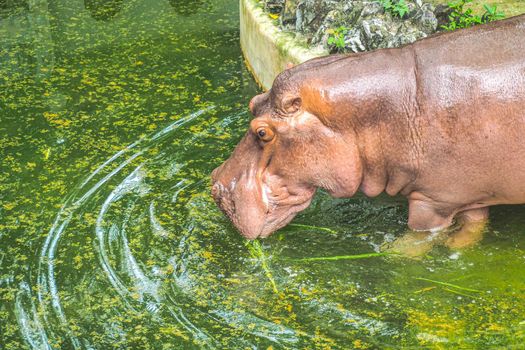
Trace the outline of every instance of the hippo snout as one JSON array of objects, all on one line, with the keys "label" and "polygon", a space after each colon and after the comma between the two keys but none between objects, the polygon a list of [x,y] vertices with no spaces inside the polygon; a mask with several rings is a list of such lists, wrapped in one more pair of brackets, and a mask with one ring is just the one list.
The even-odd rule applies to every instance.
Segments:
[{"label": "hippo snout", "polygon": [[211,194],[214,200],[220,208],[224,211],[222,203],[224,198],[228,197],[229,195],[225,187],[219,179],[220,177],[221,169],[223,168],[223,164],[212,171],[211,175],[212,185],[211,190]]},{"label": "hippo snout", "polygon": [[212,171],[211,176],[212,184],[214,184],[214,186],[217,182],[218,176],[223,166],[222,164],[221,166],[220,166],[216,168]]},{"label": "hippo snout", "polygon": [[234,203],[231,198],[231,194],[226,188],[220,181],[215,181],[212,186],[211,193],[214,200],[223,212],[230,217],[234,214]]},{"label": "hippo snout", "polygon": [[260,236],[264,222],[264,214],[260,212],[256,205],[250,204],[241,204],[240,207],[236,207],[235,190],[231,190],[225,186],[219,181],[217,181],[212,185],[211,192],[213,198],[223,213],[225,213],[232,222],[245,238],[250,239],[254,239]]},{"label": "hippo snout", "polygon": [[212,171],[211,177],[212,179],[211,194],[214,200],[221,210],[232,222],[245,238],[250,239],[254,239],[260,236],[262,233],[267,211],[266,206],[260,199],[260,194],[255,190],[254,177],[249,175],[232,176],[230,172],[231,168],[224,164]]},{"label": "hippo snout", "polygon": [[212,196],[216,202],[218,201],[220,197],[222,192],[221,187],[222,186],[218,183],[216,183],[212,185],[212,187],[211,192]]},{"label": "hippo snout", "polygon": [[[224,165],[221,165],[212,171],[211,175],[212,185],[211,190],[211,194],[214,200],[223,212],[225,212],[229,217],[233,212],[233,202],[231,198],[232,194],[228,190],[224,184],[220,180],[220,175]],[[226,205],[229,201],[232,205]],[[229,208],[229,210],[225,209]]]}]

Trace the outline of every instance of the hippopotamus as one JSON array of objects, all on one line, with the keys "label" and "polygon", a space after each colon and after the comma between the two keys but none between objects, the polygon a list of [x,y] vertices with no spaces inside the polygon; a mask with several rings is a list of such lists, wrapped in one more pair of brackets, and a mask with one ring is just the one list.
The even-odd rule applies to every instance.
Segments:
[{"label": "hippopotamus", "polygon": [[253,117],[246,133],[229,159],[212,172],[212,194],[217,204],[246,238],[266,237],[289,223],[297,213],[308,207],[317,189],[322,189],[334,197],[352,197],[358,190],[372,198],[385,191],[389,196],[402,195],[408,199],[408,227],[422,239],[453,226],[455,230],[447,232],[446,244],[451,247],[465,247],[479,240],[480,224],[486,222],[490,205],[525,203],[525,15],[492,23],[435,35],[402,47],[355,54],[342,54],[316,58],[283,71],[274,81],[270,90],[254,97],[248,105]]}]

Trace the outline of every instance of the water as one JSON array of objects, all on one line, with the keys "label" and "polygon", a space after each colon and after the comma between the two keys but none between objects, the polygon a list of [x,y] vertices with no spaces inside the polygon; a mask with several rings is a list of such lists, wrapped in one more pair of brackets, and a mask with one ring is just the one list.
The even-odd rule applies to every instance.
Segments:
[{"label": "water", "polygon": [[485,240],[477,247],[457,254],[438,247],[422,260],[381,257],[359,260],[304,262],[299,258],[369,253],[405,231],[407,208],[403,199],[393,198],[334,200],[319,192],[311,207],[293,222],[327,228],[333,231],[290,226],[264,241],[257,256],[212,203],[209,193],[209,173],[227,157],[244,132],[250,118],[246,105],[257,89],[244,67],[238,43],[238,11],[236,1],[111,1],[77,1],[13,0],[0,4],[0,166],[0,349],[99,349],[120,348],[155,349],[243,349],[454,348],[521,347],[525,339],[525,219],[523,206],[495,208]]}]

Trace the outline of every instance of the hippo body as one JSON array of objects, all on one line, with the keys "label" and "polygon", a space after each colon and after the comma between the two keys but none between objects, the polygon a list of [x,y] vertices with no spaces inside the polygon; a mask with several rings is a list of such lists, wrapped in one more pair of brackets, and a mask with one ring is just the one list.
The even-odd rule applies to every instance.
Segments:
[{"label": "hippo body", "polygon": [[349,55],[336,55],[311,60],[280,73],[269,91],[253,98],[249,106],[254,116],[249,130],[230,158],[212,173],[213,186],[212,192],[217,203],[247,238],[265,237],[292,220],[296,213],[308,206],[316,188],[323,188],[335,197],[352,197],[359,188],[366,196],[373,197],[383,192],[406,196],[409,202],[409,228],[419,231],[432,231],[450,227],[455,217],[466,223],[486,220],[490,205],[525,203],[525,15],[450,33],[439,34],[403,47]]}]

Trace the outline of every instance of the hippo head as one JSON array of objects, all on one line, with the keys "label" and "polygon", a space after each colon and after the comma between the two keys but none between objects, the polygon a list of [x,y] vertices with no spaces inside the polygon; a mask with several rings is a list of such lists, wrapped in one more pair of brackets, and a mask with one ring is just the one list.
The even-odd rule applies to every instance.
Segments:
[{"label": "hippo head", "polygon": [[249,239],[264,238],[288,224],[297,213],[308,207],[317,188],[322,188],[335,197],[350,197],[357,191],[362,177],[361,163],[355,138],[351,128],[334,127],[330,114],[338,112],[330,106],[330,96],[313,82],[306,85],[304,79],[294,79],[294,71],[298,66],[283,73],[277,78],[269,91],[254,97],[248,105],[253,117],[248,130],[228,160],[212,172],[212,194],[217,204],[244,236]]}]

